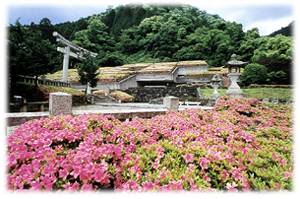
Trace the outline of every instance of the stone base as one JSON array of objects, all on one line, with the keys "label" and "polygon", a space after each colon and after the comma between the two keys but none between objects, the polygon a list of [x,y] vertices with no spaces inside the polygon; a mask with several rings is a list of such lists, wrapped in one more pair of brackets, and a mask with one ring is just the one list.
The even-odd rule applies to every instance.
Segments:
[{"label": "stone base", "polygon": [[163,100],[163,103],[166,108],[171,111],[177,111],[179,107],[179,98],[171,96],[167,96],[169,97],[165,97]]},{"label": "stone base", "polygon": [[241,89],[230,89],[225,93],[229,96],[235,98],[243,98],[243,96],[244,98],[243,93]]},{"label": "stone base", "polygon": [[229,79],[230,77],[231,83],[226,93],[228,95],[231,97],[236,98],[241,98],[243,97],[243,93],[238,84],[237,84],[240,74],[241,73],[232,73],[228,74]]}]

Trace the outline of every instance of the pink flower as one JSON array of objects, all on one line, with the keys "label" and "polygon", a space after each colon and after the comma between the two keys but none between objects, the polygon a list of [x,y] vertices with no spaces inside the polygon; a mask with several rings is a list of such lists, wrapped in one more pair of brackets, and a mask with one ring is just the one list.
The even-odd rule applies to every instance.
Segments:
[{"label": "pink flower", "polygon": [[68,175],[68,171],[65,169],[60,169],[59,172],[59,177],[65,179],[66,179],[66,178]]},{"label": "pink flower", "polygon": [[81,171],[79,175],[80,179],[85,183],[86,181],[87,183],[90,178],[90,172],[88,170],[84,169],[82,170]]},{"label": "pink flower", "polygon": [[210,161],[206,158],[205,157],[201,157],[203,158],[200,158],[200,162],[199,163],[201,167],[202,170],[207,169],[208,169],[208,165]]},{"label": "pink flower", "polygon": [[130,190],[137,191],[140,189],[139,185],[133,180],[129,180],[128,182],[123,185],[126,190]]},{"label": "pink flower", "polygon": [[184,157],[186,163],[194,162],[193,161],[193,157],[194,158],[193,154],[188,153],[190,154],[186,154],[182,157]]},{"label": "pink flower", "polygon": [[238,181],[238,180],[242,179],[242,175],[240,170],[236,168],[235,167],[232,171],[232,175],[234,179]]},{"label": "pink flower", "polygon": [[236,192],[239,190],[235,187],[237,187],[237,184],[235,182],[229,183],[229,181],[226,185],[226,189],[231,192]]},{"label": "pink flower", "polygon": [[156,186],[153,182],[146,182],[145,184],[144,182],[142,186],[143,190],[147,191],[154,190]]},{"label": "pink flower", "polygon": [[292,174],[291,172],[287,171],[285,172],[284,173],[284,179],[287,180],[290,178],[291,178]]},{"label": "pink flower", "polygon": [[93,190],[93,186],[90,184],[85,184],[80,188],[85,191],[89,191]]},{"label": "pink flower", "polygon": [[80,165],[76,165],[73,167],[73,171],[70,173],[75,177],[73,178],[77,178],[79,176],[81,169]]},{"label": "pink flower", "polygon": [[42,184],[40,182],[34,181],[31,183],[31,189],[36,190],[42,190]]},{"label": "pink flower", "polygon": [[246,147],[242,149],[242,153],[245,155],[248,151],[248,147],[247,149]]},{"label": "pink flower", "polygon": [[45,176],[42,180],[42,184],[44,185],[46,191],[47,190],[52,190],[53,183],[54,185],[53,179],[52,179],[49,177]]},{"label": "pink flower", "polygon": [[80,188],[80,184],[78,182],[74,182],[76,183],[70,184],[71,183],[64,185],[64,188],[67,190],[74,191],[78,191]]},{"label": "pink flower", "polygon": [[279,162],[282,166],[285,166],[287,164],[287,160],[283,158],[281,158]]},{"label": "pink flower", "polygon": [[224,182],[225,181],[228,179],[229,176],[229,172],[228,174],[227,170],[224,169],[221,173],[221,178]]},{"label": "pink flower", "polygon": [[[30,188],[34,190],[52,190],[57,184],[63,183],[62,189],[71,190],[89,190],[105,188],[112,188],[116,190],[161,190],[168,191],[188,189],[195,190],[215,191],[216,187],[225,187],[229,191],[257,189],[269,189],[268,185],[259,187],[250,183],[247,173],[251,167],[259,165],[272,153],[272,159],[278,164],[265,165],[265,170],[272,166],[275,170],[282,171],[282,178],[270,177],[275,183],[274,189],[288,189],[292,175],[292,164],[291,160],[292,132],[291,109],[286,106],[267,107],[261,103],[246,99],[239,99],[221,98],[212,110],[206,111],[197,109],[169,113],[148,119],[136,118],[123,122],[111,116],[89,114],[74,116],[60,116],[34,120],[25,123],[8,136],[8,154],[7,173],[8,189],[13,190]],[[205,183],[199,184],[199,176]],[[264,134],[269,134],[266,141]]]},{"label": "pink flower", "polygon": [[203,177],[204,180],[208,182],[212,181],[211,180],[211,178],[207,175],[205,174]]},{"label": "pink flower", "polygon": [[198,190],[198,186],[197,185],[192,178],[189,182],[191,188],[189,189],[192,191],[197,191]]}]

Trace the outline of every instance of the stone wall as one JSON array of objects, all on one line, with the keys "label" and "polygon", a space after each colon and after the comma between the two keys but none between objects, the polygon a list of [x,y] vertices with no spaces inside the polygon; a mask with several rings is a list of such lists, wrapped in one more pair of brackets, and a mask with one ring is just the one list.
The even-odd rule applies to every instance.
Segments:
[{"label": "stone wall", "polygon": [[[31,113],[26,112],[22,113],[12,113],[6,114],[6,126],[8,127],[17,126],[22,124],[28,121],[35,119],[48,118],[49,116],[49,112],[37,112]],[[107,113],[103,113],[101,114],[108,115],[112,115],[117,119],[121,120],[121,121],[138,117],[141,118],[149,118],[153,117],[157,115],[165,114],[167,110],[159,110],[155,111],[156,110],[152,111],[132,112],[117,112]],[[88,113],[83,111],[79,111],[76,113],[72,115],[78,115]]]},{"label": "stone wall", "polygon": [[197,87],[195,86],[179,86],[175,87],[144,87],[130,88],[125,91],[129,94],[134,96],[135,98],[135,102],[148,102],[151,100],[167,96],[173,96],[177,97],[182,101],[188,100],[191,101],[196,101],[198,97]]}]

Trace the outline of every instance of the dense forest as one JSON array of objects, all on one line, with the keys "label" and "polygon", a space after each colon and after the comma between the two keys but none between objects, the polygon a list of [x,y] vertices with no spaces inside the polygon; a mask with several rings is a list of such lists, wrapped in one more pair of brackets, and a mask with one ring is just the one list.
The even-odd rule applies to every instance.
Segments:
[{"label": "dense forest", "polygon": [[[18,22],[9,25],[9,37],[8,41],[9,53],[9,68],[11,83],[15,77],[23,74],[37,76],[62,69],[62,55],[56,51],[56,42],[51,32],[57,31],[66,38],[83,47],[98,54],[97,58],[99,67],[104,66],[114,66],[129,63],[187,60],[206,60],[210,67],[223,66],[233,53],[238,54],[240,59],[250,63],[245,69],[242,81],[245,85],[251,83],[276,83],[285,84],[291,82],[292,49],[292,37],[279,34],[275,36],[260,36],[257,28],[244,32],[242,24],[227,21],[216,15],[212,15],[193,7],[186,5],[163,6],[159,5],[126,5],[108,9],[104,12],[75,21],[56,24],[52,24],[49,19],[43,18],[38,24],[22,25]],[[77,60],[71,59],[71,68],[77,64]]]}]

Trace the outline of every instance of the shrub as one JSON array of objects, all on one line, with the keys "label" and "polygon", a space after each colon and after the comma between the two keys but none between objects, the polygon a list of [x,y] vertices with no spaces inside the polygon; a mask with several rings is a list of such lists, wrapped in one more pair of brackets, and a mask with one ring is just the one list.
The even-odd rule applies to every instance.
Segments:
[{"label": "shrub", "polygon": [[103,96],[107,95],[108,92],[104,90],[95,90],[97,91],[93,91],[93,95],[99,96]]},{"label": "shrub", "polygon": [[134,98],[133,96],[126,93],[127,92],[119,91],[114,91],[110,93],[110,97],[111,96],[114,98],[123,102],[131,102],[135,99]]},{"label": "shrub", "polygon": [[241,76],[241,83],[244,85],[257,84],[261,84],[266,83],[267,75],[267,69],[265,66],[258,64],[250,64],[246,66]]},{"label": "shrub", "polygon": [[268,80],[270,83],[277,84],[284,83],[282,84],[286,83],[288,76],[285,72],[280,70],[281,71],[273,71],[267,74],[268,78]]},{"label": "shrub", "polygon": [[255,99],[236,99],[220,98],[214,110],[209,111],[197,110],[191,110],[179,112],[171,112],[148,119],[135,118],[131,121],[121,122],[111,116],[97,115],[59,116],[30,121],[22,125],[8,137],[8,186],[10,190],[21,189],[44,190],[104,190],[104,189],[144,191],[153,190],[161,191],[180,190],[225,190],[232,191],[292,189],[292,176],[293,166],[291,153],[292,149],[292,131],[291,110],[287,105],[266,105]]}]

